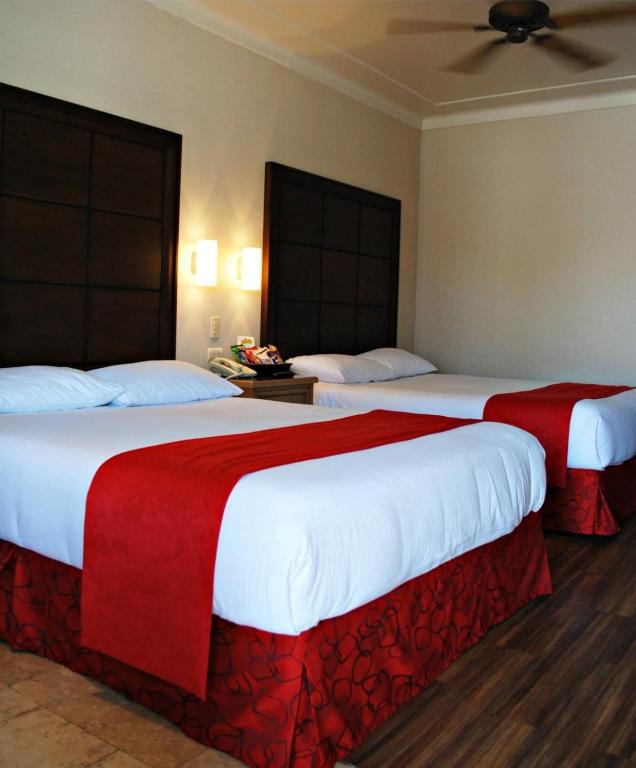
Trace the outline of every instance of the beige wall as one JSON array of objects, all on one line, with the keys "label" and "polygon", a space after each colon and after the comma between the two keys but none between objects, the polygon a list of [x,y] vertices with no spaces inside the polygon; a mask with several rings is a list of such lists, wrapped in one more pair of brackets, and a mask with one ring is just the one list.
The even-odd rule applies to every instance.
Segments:
[{"label": "beige wall", "polygon": [[636,384],[636,106],[437,130],[422,133],[421,219],[416,332],[416,347],[449,372]]},{"label": "beige wall", "polygon": [[[264,171],[265,160],[274,160],[399,198],[403,201],[399,329],[399,343],[412,348],[413,340],[419,177],[419,132],[268,60],[139,0],[70,2],[0,2],[0,79],[5,82],[158,126],[183,134],[177,356],[203,365],[208,344],[208,315],[219,315],[222,323],[222,344],[227,348],[239,333],[259,334],[260,293],[240,291],[235,276],[236,259],[243,245],[261,245]],[[218,239],[220,251],[220,285],[214,289],[195,287],[189,272],[191,248],[198,238]]]}]

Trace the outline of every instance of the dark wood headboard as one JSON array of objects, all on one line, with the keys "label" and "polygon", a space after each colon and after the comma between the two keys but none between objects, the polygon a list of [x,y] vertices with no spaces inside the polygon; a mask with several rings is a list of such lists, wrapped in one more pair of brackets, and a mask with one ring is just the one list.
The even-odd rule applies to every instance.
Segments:
[{"label": "dark wood headboard", "polygon": [[266,167],[261,318],[261,343],[275,343],[286,356],[325,352],[354,354],[378,347],[396,345],[401,202],[395,199],[268,161]]},{"label": "dark wood headboard", "polygon": [[181,148],[181,135],[30,92],[0,84],[0,366],[35,364],[67,365],[82,368],[146,359],[175,357],[175,326],[176,266]]}]

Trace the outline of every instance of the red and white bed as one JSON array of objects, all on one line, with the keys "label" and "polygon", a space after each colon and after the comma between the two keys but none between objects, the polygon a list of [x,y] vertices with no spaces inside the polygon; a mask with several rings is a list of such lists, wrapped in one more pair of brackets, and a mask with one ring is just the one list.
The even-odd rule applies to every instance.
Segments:
[{"label": "red and white bed", "polygon": [[[552,529],[587,534],[613,534],[619,530],[619,522],[636,512],[636,389],[629,390],[601,399],[585,399],[577,402],[572,411],[567,452],[567,476],[565,487],[549,487],[543,513],[545,526]],[[545,387],[548,382],[445,374],[432,371],[430,373],[362,383],[332,383],[321,381],[314,386],[314,401],[323,406],[365,410],[375,408],[467,418],[481,419],[488,400],[495,395],[534,390]]]},{"label": "red and white bed", "polygon": [[[90,583],[84,568],[83,530],[87,490],[102,463],[133,448],[338,418],[344,414],[311,407],[226,398],[201,402],[114,408],[97,402],[61,412],[0,414],[0,638],[16,649],[38,653],[106,683],[174,722],[191,736],[258,768],[329,768],[493,626],[551,588],[539,516],[530,512],[543,503],[545,477],[540,447],[532,437],[505,425],[475,424],[405,442],[283,466],[244,476],[230,495],[222,525],[207,618],[213,613],[206,698],[82,645],[82,585]],[[16,159],[3,177],[3,194],[12,194],[3,210],[3,266],[0,288],[8,301],[0,341],[0,366],[25,366],[47,362],[82,369],[174,356],[181,136],[11,87],[0,85],[0,112],[4,119],[4,153]],[[170,648],[161,632],[155,634],[147,649]],[[375,199],[364,216],[387,218]],[[189,527],[175,504],[175,526]],[[184,562],[174,561],[175,582]],[[75,236],[86,223],[91,232]],[[169,613],[174,605],[158,602]]]},{"label": "red and white bed", "polygon": [[333,765],[402,704],[416,695],[463,651],[532,598],[550,593],[550,581],[539,516],[531,513],[543,503],[546,482],[541,448],[533,437],[508,425],[478,423],[403,442],[277,467],[242,477],[227,502],[216,563],[210,662],[205,699],[80,644],[83,535],[87,491],[99,466],[113,455],[148,445],[342,418],[342,411],[233,398],[200,402],[135,408],[98,407],[56,413],[0,414],[0,637],[17,649],[39,653],[104,682],[172,720],[193,737],[259,768],[316,768]]}]

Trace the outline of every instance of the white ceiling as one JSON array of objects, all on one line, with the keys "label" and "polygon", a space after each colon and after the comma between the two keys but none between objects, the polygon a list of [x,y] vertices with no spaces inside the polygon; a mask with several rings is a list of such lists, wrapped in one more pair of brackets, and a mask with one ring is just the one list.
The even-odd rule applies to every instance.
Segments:
[{"label": "white ceiling", "polygon": [[[406,35],[387,35],[387,23],[392,19],[411,19],[487,23],[489,3],[481,0],[154,0],[155,4],[338,89],[404,121],[425,128],[533,114],[542,114],[636,103],[636,23],[618,22],[575,28],[562,34],[571,40],[597,47],[616,56],[611,64],[585,71],[573,71],[530,44],[502,46],[501,53],[483,73],[470,75],[448,72],[442,68],[501,33],[461,31]],[[589,0],[554,0],[549,4],[553,13],[600,5]]]}]

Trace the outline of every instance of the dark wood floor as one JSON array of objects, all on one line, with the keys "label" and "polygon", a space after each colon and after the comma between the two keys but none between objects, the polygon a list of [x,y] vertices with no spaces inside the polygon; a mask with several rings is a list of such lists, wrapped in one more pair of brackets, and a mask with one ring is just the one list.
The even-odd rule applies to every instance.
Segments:
[{"label": "dark wood floor", "polygon": [[442,768],[446,766],[466,768],[636,768],[636,517],[613,539],[588,538],[551,534],[546,537],[553,577],[554,595],[535,602],[497,628],[450,667],[424,693],[385,724],[348,760],[361,768]]}]

